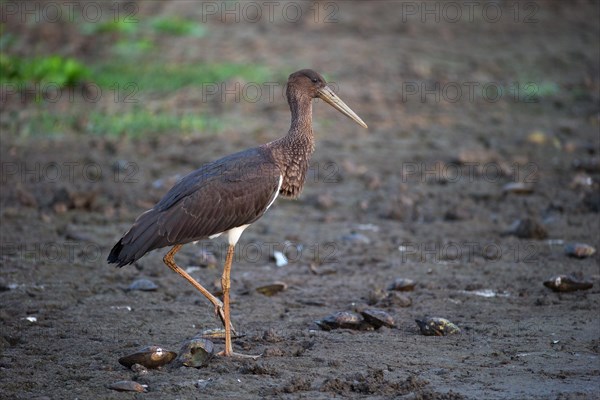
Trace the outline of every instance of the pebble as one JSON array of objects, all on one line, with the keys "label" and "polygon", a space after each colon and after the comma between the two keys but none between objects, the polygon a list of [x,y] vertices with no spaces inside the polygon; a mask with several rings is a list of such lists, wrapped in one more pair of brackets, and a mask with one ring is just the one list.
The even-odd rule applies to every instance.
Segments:
[{"label": "pebble", "polygon": [[214,254],[212,252],[205,250],[201,249],[198,253],[197,258],[198,263],[202,266],[213,267],[218,265],[218,261]]},{"label": "pebble", "polygon": [[596,253],[596,249],[592,246],[587,244],[581,243],[575,243],[573,244],[569,244],[565,246],[565,254],[571,257],[580,258],[586,258],[591,256]]},{"label": "pebble", "polygon": [[390,292],[387,296],[376,303],[379,306],[387,308],[396,308],[400,307],[403,308],[408,307],[412,305],[412,299],[404,294],[397,292]]},{"label": "pebble", "polygon": [[457,206],[447,210],[444,215],[444,220],[449,221],[456,221],[467,220],[472,218],[472,212],[466,208],[461,206]]},{"label": "pebble", "polygon": [[592,191],[590,192],[585,194],[585,195],[581,202],[583,206],[587,211],[596,213],[600,212],[600,192],[598,191]]},{"label": "pebble", "polygon": [[356,244],[363,244],[368,245],[372,242],[371,241],[367,236],[360,233],[352,232],[350,234],[344,235],[341,238],[344,242],[355,245]]},{"label": "pebble", "polygon": [[152,281],[148,279],[138,279],[134,281],[129,285],[128,290],[150,291],[154,291],[158,289],[158,285],[157,285]]},{"label": "pebble", "polygon": [[19,186],[16,190],[16,194],[18,202],[22,205],[26,207],[38,208],[38,204],[37,200],[33,194],[29,191]]},{"label": "pebble", "polygon": [[593,186],[594,182],[592,177],[586,174],[582,173],[579,173],[574,176],[573,177],[570,184],[570,188],[573,189],[578,189],[583,188],[585,189],[590,187]]},{"label": "pebble", "polygon": [[282,252],[278,251],[274,251],[273,256],[274,259],[277,267],[282,267],[288,264],[288,261],[286,257]]},{"label": "pebble", "polygon": [[600,172],[600,157],[590,157],[592,158],[578,159],[573,160],[573,168],[580,170],[583,170],[587,172],[593,173]]},{"label": "pebble", "polygon": [[125,392],[137,392],[141,393],[146,392],[147,385],[143,385],[137,382],[133,381],[128,381],[124,380],[122,381],[118,381],[113,383],[108,386],[108,388],[113,390]]},{"label": "pebble", "polygon": [[420,329],[421,333],[426,336],[444,336],[449,335],[456,334],[460,333],[460,328],[448,320],[443,318],[433,317],[428,317],[421,320],[415,320]]},{"label": "pebble", "polygon": [[397,278],[388,286],[387,290],[392,291],[413,291],[416,285],[415,281],[411,279],[401,278]]},{"label": "pebble", "polygon": [[136,373],[140,376],[147,375],[148,373],[148,369],[142,365],[136,363],[131,366],[131,370]]},{"label": "pebble", "polygon": [[504,234],[509,235],[513,235],[519,238],[526,239],[545,239],[548,235],[547,231],[543,225],[542,225],[536,220],[532,218],[523,218],[525,219],[516,220],[509,228]]}]

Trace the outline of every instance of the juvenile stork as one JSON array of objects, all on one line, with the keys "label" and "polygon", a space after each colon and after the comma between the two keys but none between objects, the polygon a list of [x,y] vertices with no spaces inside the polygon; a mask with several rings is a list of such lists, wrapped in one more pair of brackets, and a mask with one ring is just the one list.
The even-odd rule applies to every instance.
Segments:
[{"label": "juvenile stork", "polygon": [[[173,246],[163,258],[165,264],[188,281],[212,303],[225,328],[225,350],[218,354],[226,356],[245,356],[233,352],[231,339],[232,325],[230,319],[230,274],[234,248],[244,230],[264,214],[280,194],[289,198],[296,198],[302,190],[309,165],[310,157],[314,150],[314,139],[312,127],[312,99],[320,98],[363,127],[367,126],[332,90],[321,75],[311,69],[303,69],[290,75],[287,84],[286,94],[291,112],[291,126],[286,136],[263,145],[227,156],[205,165],[189,174],[176,183],[156,205],[139,216],[130,228],[111,250],[107,261],[120,267],[132,263],[154,249]],[[222,302],[212,294],[175,263],[174,257],[184,244],[208,238],[211,239],[226,233],[229,244],[221,281],[223,297]]]}]

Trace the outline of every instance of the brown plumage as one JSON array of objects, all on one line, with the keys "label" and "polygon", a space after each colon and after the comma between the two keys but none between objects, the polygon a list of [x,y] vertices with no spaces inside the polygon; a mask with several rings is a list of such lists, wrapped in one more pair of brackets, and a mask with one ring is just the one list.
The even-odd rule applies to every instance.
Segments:
[{"label": "brown plumage", "polygon": [[[108,262],[121,267],[137,260],[151,250],[169,246],[174,246],[163,259],[167,265],[186,279],[211,301],[226,327],[226,347],[223,355],[232,355],[229,313],[229,299],[230,271],[233,249],[244,229],[263,215],[279,194],[295,199],[302,191],[311,155],[314,150],[314,138],[312,128],[312,98],[321,98],[362,126],[366,127],[363,121],[332,92],[321,75],[309,69],[292,73],[288,80],[286,93],[292,116],[290,129],[287,135],[264,145],[233,154],[212,162],[189,174],[175,184],[155,206],[138,217],[128,232],[115,244],[108,257]],[[223,304],[174,263],[173,257],[183,244],[217,236],[226,232],[229,237],[229,248],[223,274]]]}]

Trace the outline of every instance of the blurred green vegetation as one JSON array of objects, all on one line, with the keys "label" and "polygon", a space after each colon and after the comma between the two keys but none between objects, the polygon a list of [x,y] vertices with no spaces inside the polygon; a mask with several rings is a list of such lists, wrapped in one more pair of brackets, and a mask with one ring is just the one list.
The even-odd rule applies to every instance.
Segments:
[{"label": "blurred green vegetation", "polygon": [[96,112],[91,113],[87,129],[89,133],[100,135],[119,136],[124,135],[134,138],[139,138],[143,136],[148,135],[167,133],[188,134],[205,131],[214,132],[220,132],[223,128],[223,123],[220,119],[208,116],[192,114],[175,115],[170,113],[152,113],[143,109],[129,111],[124,113],[114,114],[110,117],[105,114]]},{"label": "blurred green vegetation", "polygon": [[206,34],[206,29],[201,25],[195,22],[187,20],[174,16],[164,17],[156,18],[151,21],[151,27],[157,32],[177,36],[186,36],[201,37]]},{"label": "blurred green vegetation", "polygon": [[0,54],[0,83],[28,84],[35,83],[47,84],[51,83],[60,87],[73,86],[90,78],[91,74],[89,68],[73,58],[66,58],[56,55],[46,57],[22,58],[5,54]]},{"label": "blurred green vegetation", "polygon": [[249,82],[262,82],[268,80],[270,73],[266,67],[259,65],[227,63],[209,64],[144,63],[138,64],[126,62],[103,64],[96,66],[93,80],[101,86],[119,85],[122,87],[133,82],[139,90],[163,93],[177,90],[187,86],[194,86],[201,87],[203,84],[221,82],[234,78],[239,78]]},{"label": "blurred green vegetation", "polygon": [[[13,121],[5,125],[23,135],[53,135],[71,131],[85,134],[106,135],[124,135],[130,137],[165,133],[186,134],[201,132],[210,134],[224,130],[225,122],[217,116],[209,115],[183,114],[168,110],[157,112],[151,111],[144,106],[145,100],[176,91],[185,87],[201,88],[206,84],[218,84],[232,79],[259,83],[272,79],[271,71],[263,65],[231,63],[174,63],[159,51],[165,44],[165,40],[174,40],[182,36],[201,38],[209,33],[204,25],[178,16],[163,16],[159,17],[133,20],[124,18],[117,20],[112,18],[99,22],[72,21],[78,32],[94,39],[99,47],[95,53],[105,55],[96,59],[87,57],[85,61],[56,54],[40,56],[34,53],[28,54],[17,47],[18,36],[6,31],[6,24],[0,24],[0,83],[17,85],[24,90],[46,85],[66,89],[77,94],[71,106],[58,112],[44,97],[45,92],[35,96],[34,101],[27,106],[32,108],[25,121]],[[90,107],[91,101],[81,100],[81,95],[87,90],[86,85],[94,86],[96,91],[101,90],[104,101]],[[118,108],[108,104],[108,100],[120,103]]]}]

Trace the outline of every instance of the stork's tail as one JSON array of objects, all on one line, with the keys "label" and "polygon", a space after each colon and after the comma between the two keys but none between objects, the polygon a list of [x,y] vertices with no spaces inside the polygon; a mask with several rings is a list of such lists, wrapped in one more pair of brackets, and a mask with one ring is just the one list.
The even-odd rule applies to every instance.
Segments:
[{"label": "stork's tail", "polygon": [[107,259],[109,264],[117,264],[117,267],[122,267],[134,262],[150,251],[157,248],[164,247],[167,243],[162,243],[166,240],[159,235],[157,222],[158,218],[158,214],[153,208],[140,215],[131,228],[113,247]]}]

